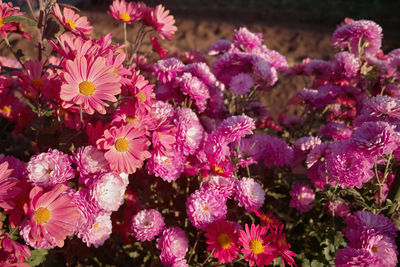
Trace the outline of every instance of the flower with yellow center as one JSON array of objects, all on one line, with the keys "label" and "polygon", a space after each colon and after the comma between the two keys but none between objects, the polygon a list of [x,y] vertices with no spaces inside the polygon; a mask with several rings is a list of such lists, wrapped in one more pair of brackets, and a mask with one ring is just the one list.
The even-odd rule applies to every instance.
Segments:
[{"label": "flower with yellow center", "polygon": [[84,95],[85,96],[92,96],[96,90],[96,89],[95,85],[91,82],[87,81],[81,81],[83,82],[79,83],[79,90],[80,94]]},{"label": "flower with yellow center", "polygon": [[125,152],[127,151],[129,147],[129,143],[127,139],[122,137],[117,139],[116,138],[115,145],[114,143],[115,149],[119,152]]},{"label": "flower with yellow center", "polygon": [[0,17],[0,28],[4,26],[4,18]]},{"label": "flower with yellow center", "polygon": [[34,87],[41,87],[45,85],[44,81],[40,78],[35,78],[37,79],[33,79],[31,82],[31,85]]},{"label": "flower with yellow center", "polygon": [[47,208],[41,207],[34,211],[34,213],[33,218],[37,224],[41,225],[47,223],[49,221],[50,217],[50,212]]},{"label": "flower with yellow center", "polygon": [[262,242],[260,240],[254,239],[255,240],[251,240],[250,245],[250,250],[255,254],[259,254],[264,252],[264,248]]},{"label": "flower with yellow center", "polygon": [[121,19],[126,22],[130,21],[131,19],[130,15],[128,13],[124,12],[125,13],[121,13],[120,16]]},{"label": "flower with yellow center", "polygon": [[131,123],[136,121],[138,119],[135,117],[129,116],[128,115],[125,119],[126,122]]},{"label": "flower with yellow center", "polygon": [[72,20],[68,19],[67,20],[66,18],[65,23],[69,25],[69,27],[73,30],[75,30],[75,24]]},{"label": "flower with yellow center", "polygon": [[232,241],[229,235],[228,234],[223,232],[223,233],[218,234],[217,239],[218,244],[224,249],[228,249],[231,248],[232,244]]}]

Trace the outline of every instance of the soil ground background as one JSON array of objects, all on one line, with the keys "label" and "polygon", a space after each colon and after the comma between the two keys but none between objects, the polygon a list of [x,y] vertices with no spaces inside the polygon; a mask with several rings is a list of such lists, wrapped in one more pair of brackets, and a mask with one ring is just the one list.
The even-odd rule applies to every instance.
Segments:
[{"label": "soil ground background", "polygon": [[[214,41],[221,39],[232,40],[234,29],[245,26],[254,32],[261,32],[268,48],[276,50],[287,57],[289,65],[300,63],[305,57],[328,60],[332,58],[335,51],[330,42],[331,35],[337,26],[346,17],[357,19],[370,19],[382,26],[384,35],[383,44],[383,51],[387,52],[400,46],[400,17],[397,12],[400,8],[400,1],[370,0],[343,0],[327,1],[305,0],[233,0],[229,1],[219,0],[146,0],[146,4],[153,7],[161,3],[174,15],[178,29],[172,41],[161,43],[171,53],[189,51],[194,49],[205,52]],[[87,16],[94,28],[94,37],[98,37],[113,31],[115,41],[123,42],[122,24],[111,17],[106,12],[111,1],[107,0],[85,0],[80,2],[81,14]],[[301,77],[280,77],[279,82],[270,93],[261,96],[263,102],[275,117],[281,111],[295,113],[294,109],[286,106],[286,101],[299,90],[308,85]],[[32,45],[21,39],[16,39],[11,41],[15,48],[33,52]],[[128,26],[128,39],[133,40],[138,27]],[[145,42],[142,47],[142,51],[146,53],[152,52],[150,42]],[[2,47],[0,55],[10,55]],[[214,58],[208,57],[210,63]],[[26,52],[28,58],[31,52]]]}]

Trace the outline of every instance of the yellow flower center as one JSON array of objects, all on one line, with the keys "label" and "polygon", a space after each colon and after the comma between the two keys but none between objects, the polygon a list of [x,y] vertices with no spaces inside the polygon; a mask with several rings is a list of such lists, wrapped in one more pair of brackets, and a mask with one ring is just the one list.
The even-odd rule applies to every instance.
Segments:
[{"label": "yellow flower center", "polygon": [[3,113],[8,114],[6,115],[10,115],[12,110],[10,106],[5,106],[3,107],[2,107],[0,111]]},{"label": "yellow flower center", "polygon": [[1,16],[0,19],[0,28],[4,26],[4,20]]},{"label": "yellow flower center", "polygon": [[137,120],[137,118],[135,117],[127,116],[125,120],[126,122],[131,123]]},{"label": "yellow flower center", "polygon": [[147,226],[145,227],[149,226],[150,223],[147,221],[145,221],[144,224],[144,226]]},{"label": "yellow flower center", "polygon": [[50,212],[47,208],[41,207],[35,211],[33,217],[33,218],[37,224],[42,225],[40,224],[44,224],[48,222],[50,218]]},{"label": "yellow flower center", "polygon": [[100,226],[98,224],[94,224],[93,227],[93,229],[96,229]]},{"label": "yellow flower center", "polygon": [[44,86],[44,82],[41,78],[37,78],[31,81],[31,85],[34,87],[39,87]]},{"label": "yellow flower center", "polygon": [[377,253],[378,250],[377,247],[373,246],[371,250],[372,250],[373,253]]},{"label": "yellow flower center", "polygon": [[84,81],[79,84],[79,91],[82,95],[87,96],[92,96],[94,93],[96,89],[96,88],[92,82],[86,81]]},{"label": "yellow flower center", "polygon": [[257,240],[252,240],[250,243],[250,250],[255,254],[259,254],[264,252],[264,248],[261,241]]},{"label": "yellow flower center", "polygon": [[69,27],[73,30],[75,30],[75,24],[72,20],[68,19],[67,20],[66,18],[65,23],[69,25]]},{"label": "yellow flower center", "polygon": [[215,165],[214,169],[215,173],[223,173],[223,169],[220,167],[216,165]]},{"label": "yellow flower center", "polygon": [[131,18],[129,14],[125,12],[121,14],[120,13],[120,17],[123,21],[128,22]]},{"label": "yellow flower center", "polygon": [[129,144],[128,140],[125,138],[118,138],[115,142],[115,147],[118,152],[124,152],[128,150]]},{"label": "yellow flower center", "polygon": [[54,169],[49,168],[46,170],[46,174],[50,174],[53,170]]},{"label": "yellow flower center", "polygon": [[142,92],[140,92],[135,96],[140,99],[142,104],[146,101],[147,98],[145,93],[141,91]]},{"label": "yellow flower center", "polygon": [[157,132],[159,139],[163,138],[162,137],[162,134],[159,132]]},{"label": "yellow flower center", "polygon": [[119,73],[118,69],[115,67],[114,68],[113,72],[118,75]]},{"label": "yellow flower center", "polygon": [[217,239],[218,243],[221,247],[221,248],[225,249],[229,249],[231,246],[231,239],[228,234],[224,233],[220,233],[219,235],[218,233]]}]

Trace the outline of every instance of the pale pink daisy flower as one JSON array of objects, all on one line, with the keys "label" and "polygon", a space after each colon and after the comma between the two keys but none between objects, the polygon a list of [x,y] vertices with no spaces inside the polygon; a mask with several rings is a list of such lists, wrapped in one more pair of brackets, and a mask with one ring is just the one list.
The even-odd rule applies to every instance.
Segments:
[{"label": "pale pink daisy flower", "polygon": [[183,230],[177,227],[171,227],[164,230],[162,234],[157,240],[157,248],[161,250],[160,257],[161,262],[166,266],[172,266],[176,261],[184,258],[188,249],[189,245],[187,236]]},{"label": "pale pink daisy flower", "polygon": [[133,216],[131,226],[132,233],[134,237],[142,242],[146,241],[150,241],[154,240],[156,236],[160,234],[163,230],[165,226],[164,219],[162,215],[158,211],[154,209],[148,210],[140,210],[137,214]]},{"label": "pale pink daisy flower", "polygon": [[112,102],[116,102],[117,100],[115,96],[121,93],[120,76],[114,72],[114,66],[106,66],[105,58],[101,57],[87,60],[85,57],[81,56],[71,60],[67,60],[63,66],[65,71],[63,74],[64,84],[61,86],[60,97],[63,101],[63,107],[68,108],[74,105],[79,105],[87,114],[93,114],[95,110],[102,114],[106,114],[105,107],[109,106],[104,100]]},{"label": "pale pink daisy flower", "polygon": [[258,266],[262,266],[267,265],[276,257],[275,255],[277,251],[272,245],[273,237],[270,235],[267,236],[268,231],[268,227],[264,227],[260,225],[256,225],[252,224],[250,229],[246,223],[245,230],[238,230],[239,238],[238,242],[242,247],[241,251],[244,255],[244,259],[249,262],[249,266],[253,266],[255,264]]},{"label": "pale pink daisy flower", "polygon": [[130,24],[135,21],[142,19],[147,8],[143,3],[139,2],[140,3],[128,2],[128,3],[124,0],[118,1],[120,0],[114,0],[112,4],[109,7],[110,10],[106,12],[116,19],[125,23]]},{"label": "pale pink daisy flower", "polygon": [[149,158],[152,155],[147,151],[150,141],[145,137],[146,129],[144,128],[136,128],[131,123],[118,128],[114,126],[104,132],[104,137],[97,141],[98,148],[106,150],[105,155],[106,160],[109,162],[111,169],[120,172],[124,172],[130,174],[135,172],[137,168],[141,168],[145,159]]},{"label": "pale pink daisy flower", "polygon": [[104,243],[110,236],[112,232],[112,228],[111,213],[107,213],[99,212],[96,216],[94,220],[94,222],[91,227],[90,227],[83,233],[81,238],[83,242],[85,242],[88,247],[92,245],[97,248],[98,247],[104,244]]},{"label": "pale pink daisy flower", "polygon": [[62,194],[69,188],[62,184],[60,184],[55,186],[52,190],[45,193],[43,192],[43,188],[37,186],[32,189],[29,196],[30,200],[29,208],[26,219],[21,226],[21,235],[27,244],[37,249],[42,248],[63,247],[66,237],[74,233],[78,219],[79,221],[80,215],[77,206],[72,203],[72,198],[66,194]]},{"label": "pale pink daisy flower", "polygon": [[226,198],[222,195],[216,190],[211,188],[202,188],[192,193],[188,198],[186,202],[186,212],[191,223],[198,229],[204,229],[208,225],[213,222],[220,219],[224,219],[227,213]]},{"label": "pale pink daisy flower", "polygon": [[117,211],[121,205],[124,198],[125,191],[126,189],[126,185],[121,177],[117,173],[113,172],[107,172],[109,173],[100,174],[96,179],[96,180],[90,187],[89,193],[92,201],[101,209],[108,212]]},{"label": "pale pink daisy flower", "polygon": [[67,7],[64,7],[62,13],[58,4],[55,4],[53,8],[52,12],[55,17],[62,25],[66,29],[76,34],[80,33],[81,34],[88,34],[92,33],[93,29],[93,28],[89,23],[86,17],[85,16],[81,17],[77,14],[71,9]]},{"label": "pale pink daisy flower", "polygon": [[229,221],[223,220],[219,220],[211,224],[206,227],[204,235],[207,239],[206,243],[208,244],[207,250],[212,252],[213,257],[218,259],[219,264],[232,262],[232,260],[236,258],[239,251],[237,240],[236,229],[235,224]]},{"label": "pale pink daisy flower", "polygon": [[31,158],[27,165],[28,181],[34,185],[47,187],[62,183],[66,181],[75,177],[75,171],[72,169],[71,164],[72,163],[69,156],[55,149],[49,149],[49,151],[45,153],[41,153]]},{"label": "pale pink daisy flower", "polygon": [[290,192],[291,200],[289,206],[293,207],[302,212],[306,212],[312,209],[313,205],[313,204],[310,203],[315,199],[315,194],[313,190],[308,186],[303,184],[298,183],[293,186]]},{"label": "pale pink daisy flower", "polygon": [[160,4],[161,5],[157,5],[153,10],[153,8],[149,8],[144,20],[146,24],[155,28],[159,35],[161,39],[166,40],[171,40],[173,36],[177,29],[178,28],[174,25],[175,23],[174,17],[171,15],[169,15],[169,10],[165,10],[165,7]]},{"label": "pale pink daisy flower", "polygon": [[229,89],[235,94],[242,95],[246,94],[250,92],[255,83],[254,79],[249,75],[245,73],[240,73],[233,77],[232,78],[229,84]]},{"label": "pale pink daisy flower", "polygon": [[260,184],[255,181],[254,179],[250,178],[243,177],[241,180],[236,183],[235,200],[239,202],[238,205],[244,208],[250,212],[253,210],[259,210],[264,203],[265,197],[265,193]]}]

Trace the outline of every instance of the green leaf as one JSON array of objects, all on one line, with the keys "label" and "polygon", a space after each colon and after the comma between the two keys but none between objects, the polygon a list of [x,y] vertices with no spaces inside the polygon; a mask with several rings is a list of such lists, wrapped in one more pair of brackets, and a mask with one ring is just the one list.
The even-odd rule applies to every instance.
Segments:
[{"label": "green leaf", "polygon": [[313,267],[324,267],[324,264],[314,259],[314,261],[313,259],[310,266]]},{"label": "green leaf", "polygon": [[32,27],[37,25],[37,22],[34,20],[24,16],[9,16],[4,19],[4,23],[17,22],[19,22],[26,21],[30,27],[31,25]]},{"label": "green leaf", "polygon": [[48,250],[46,249],[38,249],[36,250],[31,250],[31,255],[28,259],[27,263],[32,267],[37,266],[44,262],[46,259],[47,253],[48,255]]}]

